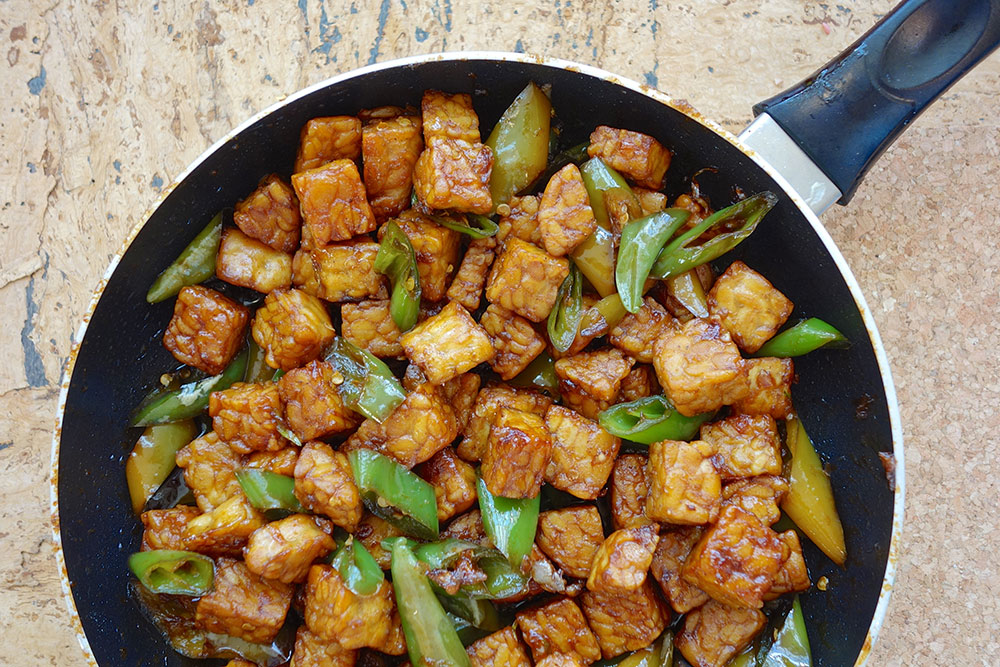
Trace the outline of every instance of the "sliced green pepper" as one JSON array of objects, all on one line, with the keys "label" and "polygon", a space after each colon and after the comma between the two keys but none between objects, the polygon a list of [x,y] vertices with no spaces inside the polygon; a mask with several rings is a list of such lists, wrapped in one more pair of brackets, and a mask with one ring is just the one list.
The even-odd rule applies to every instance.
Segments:
[{"label": "sliced green pepper", "polygon": [[342,337],[336,337],[324,357],[344,379],[338,387],[340,397],[348,408],[380,423],[384,421],[405,398],[405,393],[398,380],[385,363],[367,351],[357,347]]},{"label": "sliced green pepper", "polygon": [[481,584],[463,586],[461,592],[473,600],[480,599],[502,600],[524,592],[528,584],[528,579],[512,566],[501,552],[495,548],[482,546],[471,542],[454,539],[448,539],[416,546],[414,550],[416,557],[433,569],[449,569],[462,555],[469,554],[487,577]]},{"label": "sliced green pepper", "polygon": [[610,295],[615,293],[615,243],[613,233],[604,227],[598,226],[593,233],[572,251],[570,255],[575,264],[602,297]]},{"label": "sliced green pepper", "polygon": [[476,641],[485,637],[492,633],[492,631],[480,629],[462,617],[446,611],[446,615],[451,622],[456,631],[463,646],[467,647]]},{"label": "sliced green pepper", "polygon": [[552,109],[550,100],[540,87],[531,81],[520,93],[503,114],[485,142],[493,151],[494,160],[490,180],[490,188],[494,209],[531,184],[545,169],[549,151],[550,126]]},{"label": "sliced green pepper", "polygon": [[222,391],[244,378],[247,365],[247,350],[243,351],[235,357],[221,374],[185,384],[175,391],[154,394],[155,398],[144,402],[130,421],[132,426],[146,426],[174,422],[192,418],[207,410],[210,394],[215,391]]},{"label": "sliced green pepper", "polygon": [[622,230],[615,271],[615,276],[617,291],[627,311],[634,313],[642,309],[644,288],[651,268],[664,244],[690,218],[690,211],[673,207],[627,223]]},{"label": "sliced green pepper", "polygon": [[288,440],[296,446],[300,447],[304,446],[301,440],[283,421],[279,421],[274,425],[280,435]]},{"label": "sliced green pepper", "polygon": [[174,296],[185,286],[201,283],[214,275],[218,250],[221,241],[222,221],[222,210],[212,218],[212,219],[185,248],[174,262],[158,276],[148,291],[146,297],[148,303],[153,304]]},{"label": "sliced green pepper", "polygon": [[259,384],[274,381],[275,370],[266,364],[266,351],[257,344],[251,337],[248,342],[248,360],[243,382]]},{"label": "sliced green pepper", "polygon": [[558,394],[559,379],[555,372],[553,358],[548,353],[542,353],[537,357],[520,373],[509,381],[512,386],[521,387],[535,386],[554,394]]},{"label": "sliced green pepper", "polygon": [[197,436],[198,430],[192,419],[178,422],[147,427],[137,441],[126,463],[126,477],[133,509],[137,514],[141,512],[147,501],[167,478],[176,465],[175,454]]},{"label": "sliced green pepper", "polygon": [[407,541],[399,537],[384,541],[391,546],[391,571],[395,596],[410,660],[412,665],[470,667],[469,658],[455,628],[434,593],[430,583]]},{"label": "sliced green pepper", "polygon": [[693,269],[667,279],[668,293],[675,298],[694,316],[700,318],[708,318],[710,314],[707,305],[707,298],[700,280],[697,275],[697,271]]},{"label": "sliced green pepper", "polygon": [[580,321],[583,313],[582,302],[582,275],[574,263],[570,261],[570,269],[569,273],[560,286],[555,305],[548,315],[547,328],[549,338],[554,348],[560,352],[564,352],[571,347],[579,329]]},{"label": "sliced green pepper", "polygon": [[432,589],[445,610],[466,620],[477,628],[490,631],[497,631],[501,626],[499,614],[496,608],[489,600],[479,597],[474,597],[462,592],[455,594],[450,594],[432,583]]},{"label": "sliced green pepper", "polygon": [[705,413],[689,417],[680,414],[665,396],[657,395],[642,398],[626,403],[616,405],[601,412],[598,417],[599,424],[609,433],[630,441],[646,444],[667,440],[678,440],[689,441],[697,435],[702,424],[711,419],[714,413]]},{"label": "sliced green pepper", "polygon": [[144,587],[154,593],[159,593],[192,596],[200,596],[211,590],[214,578],[214,563],[211,558],[195,552],[168,550],[151,550],[134,553],[129,557],[128,564],[130,569]]},{"label": "sliced green pepper", "polygon": [[350,538],[336,551],[331,560],[331,565],[338,571],[346,586],[357,595],[364,596],[374,594],[384,579],[384,573],[370,553],[360,541]]},{"label": "sliced green pepper", "polygon": [[[606,164],[601,158],[596,157],[590,159],[580,167],[581,173],[595,217],[599,226],[609,230],[611,226],[610,219],[604,200],[605,192],[612,190],[620,190],[628,193],[635,197],[625,179],[615,170]],[[635,205],[638,209],[638,201]]]},{"label": "sliced green pepper", "polygon": [[[683,273],[700,265],[714,260],[735,247],[752,233],[762,218],[779,200],[769,190],[744,199],[713,214],[691,229],[671,241],[661,252],[653,266],[650,275],[657,278],[664,279]],[[734,231],[722,233],[700,245],[691,247],[690,244],[711,228],[718,226],[730,227],[742,221],[739,228]]]},{"label": "sliced green pepper", "polygon": [[540,504],[540,495],[530,499],[511,499],[493,495],[489,490],[482,478],[477,478],[478,500],[485,532],[497,548],[515,568],[520,567],[522,560],[531,550],[537,527]]},{"label": "sliced green pepper", "polygon": [[438,224],[449,229],[462,233],[474,239],[480,239],[492,237],[498,233],[499,229],[498,225],[490,218],[482,215],[467,213],[466,216],[467,223],[463,224],[449,217],[436,215],[427,216]]},{"label": "sliced green pepper", "polygon": [[408,535],[425,540],[437,539],[439,530],[436,498],[433,486],[392,459],[371,450],[357,449],[348,453],[355,480],[367,509]]},{"label": "sliced green pepper", "polygon": [[788,613],[776,635],[774,641],[762,662],[757,663],[762,667],[811,667],[811,654],[804,616],[801,607],[799,597],[795,596],[792,608]]},{"label": "sliced green pepper", "polygon": [[294,493],[295,479],[266,470],[253,468],[245,468],[235,472],[236,478],[252,506],[260,510],[286,510],[294,512],[306,512]]},{"label": "sliced green pepper", "polygon": [[760,357],[794,357],[803,355],[825,346],[834,347],[847,347],[849,343],[848,339],[839,331],[831,325],[817,318],[809,318],[779,333],[764,344],[754,355]]},{"label": "sliced green pepper", "polygon": [[414,250],[407,236],[395,221],[391,220],[385,224],[382,239],[374,263],[375,270],[389,277],[392,287],[390,303],[390,313],[394,322],[401,331],[408,331],[416,324],[419,312],[421,289]]},{"label": "sliced green pepper", "polygon": [[496,551],[494,556],[493,554],[480,558],[478,562],[480,567],[487,577],[483,585],[490,599],[503,600],[522,594],[528,587],[529,579],[516,569],[510,563],[500,552]]}]

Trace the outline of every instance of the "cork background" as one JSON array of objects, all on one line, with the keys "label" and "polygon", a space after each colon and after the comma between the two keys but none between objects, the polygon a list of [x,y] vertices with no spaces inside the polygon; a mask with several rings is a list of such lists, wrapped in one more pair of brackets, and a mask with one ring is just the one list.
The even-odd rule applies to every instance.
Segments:
[{"label": "cork background", "polygon": [[[737,132],[751,119],[751,105],[795,83],[855,39],[895,4],[889,0],[640,0],[353,0],[192,0],[0,0],[0,315],[0,622],[0,665],[85,665],[59,585],[48,518],[50,453],[59,382],[75,335],[101,274],[133,226],[191,160],[243,119],[302,87],[368,63],[427,52],[482,49],[520,51],[592,64],[657,87]],[[908,491],[903,553],[887,621],[871,658],[871,665],[1000,664],[1000,523],[997,513],[1000,466],[1000,353],[995,340],[998,318],[998,168],[1000,164],[1000,56],[994,56],[954,87],[906,133],[873,170],[849,208],[835,207],[822,218],[861,282],[885,342],[899,394],[906,443]]]}]

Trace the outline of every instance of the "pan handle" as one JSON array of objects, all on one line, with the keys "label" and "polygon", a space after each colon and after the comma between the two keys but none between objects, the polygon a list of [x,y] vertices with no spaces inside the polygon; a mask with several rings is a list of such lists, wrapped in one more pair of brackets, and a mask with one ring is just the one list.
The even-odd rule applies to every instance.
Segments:
[{"label": "pan handle", "polygon": [[791,88],[752,107],[755,115],[767,113],[841,191],[840,204],[847,204],[865,174],[880,155],[917,116],[968,71],[1000,45],[1000,0],[905,0],[860,39],[810,77]]}]

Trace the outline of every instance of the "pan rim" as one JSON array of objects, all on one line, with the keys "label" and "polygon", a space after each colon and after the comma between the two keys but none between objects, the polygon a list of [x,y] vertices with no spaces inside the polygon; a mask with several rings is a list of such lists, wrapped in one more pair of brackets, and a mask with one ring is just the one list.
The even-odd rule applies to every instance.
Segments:
[{"label": "pan rim", "polygon": [[896,576],[903,527],[905,496],[905,460],[900,412],[887,355],[871,311],[858,283],[845,258],[817,216],[777,170],[736,136],[713,121],[703,116],[692,107],[652,87],[597,67],[558,58],[547,58],[523,53],[484,51],[456,51],[404,57],[349,70],[278,98],[274,103],[253,115],[215,141],[177,175],[138,219],[109,263],[93,292],[87,309],[73,337],[70,353],[62,372],[51,453],[50,496],[50,519],[56,563],[72,626],[86,658],[93,666],[98,663],[84,631],[74,598],[62,546],[58,503],[59,455],[66,401],[78,354],[89,324],[107,284],[140,231],[173,190],[209,157],[249,127],[283,107],[318,90],[379,71],[438,61],[482,61],[533,64],[580,73],[612,83],[646,96],[685,115],[736,147],[751,159],[777,183],[797,207],[817,234],[846,283],[864,324],[878,364],[887,405],[896,467],[891,538],[878,603],[855,666],[859,667],[867,662],[886,616]]}]

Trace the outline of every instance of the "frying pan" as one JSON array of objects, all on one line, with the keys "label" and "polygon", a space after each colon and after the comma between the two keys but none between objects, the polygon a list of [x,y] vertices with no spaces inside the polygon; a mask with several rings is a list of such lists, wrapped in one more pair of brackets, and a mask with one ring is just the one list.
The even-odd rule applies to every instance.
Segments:
[{"label": "frying pan", "polygon": [[[143,295],[160,270],[174,259],[212,213],[244,197],[265,173],[291,173],[300,127],[310,118],[390,104],[418,104],[425,88],[471,93],[483,127],[489,129],[528,80],[551,85],[553,105],[563,125],[564,146],[584,140],[596,124],[624,127],[655,135],[676,153],[665,189],[675,195],[691,186],[685,179],[707,167],[698,184],[717,209],[744,193],[772,190],[780,201],[755,233],[725,260],[740,259],[764,274],[795,303],[795,316],[819,316],[837,325],[854,344],[847,350],[818,351],[796,360],[795,404],[831,473],[849,552],[846,568],[838,568],[809,543],[803,545],[813,581],[828,578],[827,591],[814,588],[802,596],[815,665],[863,664],[882,622],[894,578],[901,530],[904,486],[901,430],[895,395],[882,344],[856,280],[815,214],[834,201],[847,202],[872,162],[923,108],[996,47],[1000,36],[1000,0],[912,0],[902,4],[848,50],[804,82],[755,108],[761,115],[739,139],[657,91],[591,67],[506,53],[459,53],[424,56],[376,65],[335,77],[292,96],[252,118],[206,151],[177,181],[112,262],[93,301],[65,373],[54,442],[53,509],[55,539],[68,601],[85,652],[100,665],[196,665],[170,650],[127,595],[127,555],[138,549],[142,530],[131,509],[122,469],[136,434],[126,430],[129,413],[160,374],[175,363],[159,341],[173,309],[170,301],[149,307]],[[880,454],[895,457],[895,477],[887,476]]]}]

